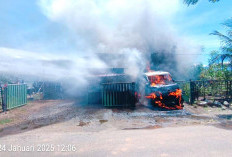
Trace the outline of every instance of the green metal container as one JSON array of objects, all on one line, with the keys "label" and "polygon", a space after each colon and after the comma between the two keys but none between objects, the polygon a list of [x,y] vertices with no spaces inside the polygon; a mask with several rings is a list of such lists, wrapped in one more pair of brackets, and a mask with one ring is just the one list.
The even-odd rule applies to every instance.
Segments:
[{"label": "green metal container", "polygon": [[123,107],[134,107],[135,105],[136,100],[135,99],[135,83],[109,83],[107,84],[103,84],[102,97],[102,102],[105,107],[118,107],[116,106]]},{"label": "green metal container", "polygon": [[22,106],[26,104],[27,104],[27,85],[25,84],[8,84],[6,88],[5,86],[3,93],[4,91],[3,101],[6,105],[6,107],[7,109],[11,109],[17,107]]}]

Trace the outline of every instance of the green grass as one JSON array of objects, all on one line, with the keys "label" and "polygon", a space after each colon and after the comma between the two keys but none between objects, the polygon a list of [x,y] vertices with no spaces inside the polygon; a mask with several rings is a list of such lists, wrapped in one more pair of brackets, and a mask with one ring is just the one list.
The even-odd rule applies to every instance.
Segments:
[{"label": "green grass", "polygon": [[3,119],[1,120],[0,121],[0,125],[3,125],[9,123],[13,121],[12,119]]}]

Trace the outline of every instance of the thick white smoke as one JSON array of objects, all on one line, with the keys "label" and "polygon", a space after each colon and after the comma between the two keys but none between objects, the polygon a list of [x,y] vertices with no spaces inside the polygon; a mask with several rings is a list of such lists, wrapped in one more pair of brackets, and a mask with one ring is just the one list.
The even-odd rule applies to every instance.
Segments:
[{"label": "thick white smoke", "polygon": [[[43,79],[58,80],[71,78],[78,84],[87,84],[86,77],[90,75],[88,69],[94,68],[123,67],[127,68],[127,73],[135,77],[144,70],[152,52],[172,52],[175,46],[175,53],[192,53],[198,51],[199,48],[190,44],[187,40],[177,36],[170,23],[173,16],[178,10],[182,1],[178,0],[90,0],[39,0],[38,3],[43,14],[50,20],[56,24],[65,26],[75,37],[71,39],[79,46],[74,54],[65,54],[60,55],[47,52],[44,54],[14,50],[5,48],[0,48],[0,63],[3,68],[0,69],[2,71],[39,76]],[[178,66],[182,66],[183,62],[178,62]],[[182,55],[178,60],[183,60]],[[110,59],[103,56],[111,56]]]},{"label": "thick white smoke", "polygon": [[[59,81],[62,80],[71,80],[74,82],[78,82],[78,84],[87,85],[86,77],[89,77],[90,75],[87,68],[103,68],[107,66],[95,55],[87,57],[82,57],[75,55],[65,55],[44,54],[13,49],[5,48],[0,48],[0,63],[1,67],[0,69],[1,73],[13,75],[18,76],[34,76],[33,78],[38,81],[45,80]],[[21,78],[24,79],[26,78]]]},{"label": "thick white smoke", "polygon": [[[125,57],[116,56],[110,60],[104,61],[110,67],[126,67],[129,74],[136,75],[145,68],[147,60],[152,52],[172,52],[174,46],[176,53],[181,53],[181,54],[199,50],[198,48],[191,45],[186,41],[175,34],[168,20],[178,11],[181,1],[177,0],[97,0],[40,0],[39,3],[43,12],[50,20],[66,26],[76,34],[76,41],[80,47],[84,52],[92,52],[86,54],[86,56],[98,53],[105,53],[109,55],[114,54],[119,54]],[[182,67],[182,62],[178,65]]]}]

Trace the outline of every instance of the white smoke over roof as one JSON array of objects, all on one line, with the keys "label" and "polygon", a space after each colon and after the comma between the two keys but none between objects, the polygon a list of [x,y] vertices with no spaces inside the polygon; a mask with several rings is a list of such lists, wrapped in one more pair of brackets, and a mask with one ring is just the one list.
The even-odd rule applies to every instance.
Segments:
[{"label": "white smoke over roof", "polygon": [[101,18],[102,17],[112,17],[117,18],[116,20],[121,17],[119,16],[121,15],[129,12],[132,14],[138,13],[142,10],[145,9],[149,9],[153,14],[165,17],[171,16],[175,13],[180,9],[180,0],[161,0],[163,1],[157,0],[40,0],[39,3],[42,8],[44,12],[49,18],[54,19],[63,18],[65,14],[70,13],[74,11],[75,13],[74,17],[78,13],[82,13],[78,16],[85,14],[88,16]]},{"label": "white smoke over roof", "polygon": [[[89,73],[88,68],[127,67],[127,73],[136,77],[146,66],[147,61],[152,52],[167,52],[172,53],[174,46],[176,53],[192,53],[199,51],[199,47],[190,43],[188,39],[177,36],[171,23],[174,14],[179,11],[181,0],[90,0],[39,0],[38,3],[44,15],[55,24],[62,25],[69,30],[73,34],[72,38],[78,47],[75,53],[67,55],[64,51],[63,55],[46,52],[41,54],[6,48],[0,48],[0,63],[1,67],[0,71],[4,71],[37,76],[47,79],[57,80],[61,79],[72,78],[79,84],[86,82],[86,77]],[[180,68],[184,63],[192,61],[192,57],[178,56],[178,60],[184,60],[184,62],[178,62]],[[108,54],[111,58],[104,59]],[[101,56],[98,54],[106,54]]]},{"label": "white smoke over roof", "polygon": [[[185,53],[199,51],[199,47],[189,44],[189,41],[184,41],[185,39],[178,37],[173,30],[172,26],[169,21],[178,10],[182,1],[178,0],[98,0],[40,0],[39,3],[44,14],[51,20],[66,26],[76,34],[76,43],[82,43],[83,49],[95,53],[124,54],[124,57],[113,58],[105,63],[109,66],[114,67],[120,66],[129,68],[129,72],[133,71],[133,75],[137,75],[139,71],[145,68],[146,62],[145,58],[149,57],[150,53],[155,51],[172,52],[175,46],[176,53]],[[93,55],[89,53],[85,55]],[[178,58],[183,59],[183,56]]]},{"label": "white smoke over roof", "polygon": [[143,51],[148,50],[150,46],[158,48],[170,48],[169,42],[166,40],[173,40],[172,34],[170,31],[170,27],[162,19],[172,15],[178,8],[179,0],[165,0],[161,2],[157,0],[143,0],[145,1],[137,0],[67,0],[41,0],[40,5],[45,15],[51,20],[65,25],[75,33],[77,42],[81,42],[86,50],[90,49],[94,49],[97,51],[110,53],[119,51],[124,48],[136,48]]}]

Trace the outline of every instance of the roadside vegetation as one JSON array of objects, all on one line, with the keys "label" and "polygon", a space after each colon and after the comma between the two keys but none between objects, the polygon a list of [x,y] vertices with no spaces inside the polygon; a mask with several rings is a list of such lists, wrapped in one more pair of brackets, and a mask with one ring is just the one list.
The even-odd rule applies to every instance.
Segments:
[{"label": "roadside vegetation", "polygon": [[189,77],[192,78],[196,80],[231,80],[232,78],[232,18],[231,18],[222,23],[226,30],[225,29],[226,34],[220,33],[222,32],[216,31],[213,32],[209,35],[214,35],[218,37],[220,40],[218,41],[222,44],[221,45],[220,49],[212,51],[210,54],[209,63],[207,66],[203,66],[202,64],[196,65],[189,69],[189,75],[193,75]]}]

